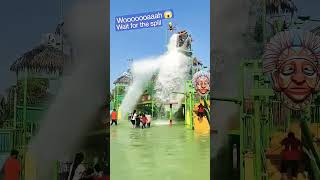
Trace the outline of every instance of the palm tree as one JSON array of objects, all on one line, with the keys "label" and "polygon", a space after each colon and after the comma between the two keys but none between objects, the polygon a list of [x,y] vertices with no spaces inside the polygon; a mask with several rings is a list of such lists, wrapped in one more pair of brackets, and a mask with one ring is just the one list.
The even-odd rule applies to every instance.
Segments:
[{"label": "palm tree", "polygon": [[266,0],[266,6],[267,14],[273,15],[278,14],[278,15],[282,13],[291,13],[291,16],[293,16],[296,11],[297,13],[297,8],[292,0]]}]

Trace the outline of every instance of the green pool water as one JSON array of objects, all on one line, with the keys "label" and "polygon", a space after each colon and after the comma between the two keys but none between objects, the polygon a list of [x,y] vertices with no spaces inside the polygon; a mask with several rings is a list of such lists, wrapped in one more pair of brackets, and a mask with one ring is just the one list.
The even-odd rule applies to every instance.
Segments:
[{"label": "green pool water", "polygon": [[192,130],[188,129],[181,123],[174,124],[171,128],[166,121],[154,120],[151,128],[143,129],[132,129],[128,121],[124,122],[119,122],[118,126],[112,126],[110,131],[111,145],[110,164],[112,180],[210,180],[210,139],[209,135],[198,135]]}]

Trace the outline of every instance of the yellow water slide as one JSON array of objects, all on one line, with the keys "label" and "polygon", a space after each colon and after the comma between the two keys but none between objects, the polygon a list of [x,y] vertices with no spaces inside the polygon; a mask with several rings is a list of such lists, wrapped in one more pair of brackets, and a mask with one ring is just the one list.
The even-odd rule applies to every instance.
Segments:
[{"label": "yellow water slide", "polygon": [[[199,103],[196,103],[193,109],[193,115],[194,129],[196,132],[203,133],[210,133],[210,126],[208,120],[206,116],[203,117],[201,121],[196,112],[198,111],[198,107],[200,104],[201,102],[204,106],[204,103],[202,99]],[[209,101],[207,101],[207,103],[210,107]]]}]

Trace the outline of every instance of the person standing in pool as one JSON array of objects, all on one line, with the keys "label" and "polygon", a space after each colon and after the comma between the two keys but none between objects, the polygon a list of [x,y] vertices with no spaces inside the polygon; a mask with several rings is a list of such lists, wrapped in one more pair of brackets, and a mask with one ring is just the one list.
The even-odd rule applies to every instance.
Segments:
[{"label": "person standing in pool", "polygon": [[201,102],[200,105],[198,107],[198,114],[197,114],[199,118],[200,123],[201,122],[203,118],[204,114],[204,107]]},{"label": "person standing in pool", "polygon": [[16,150],[12,150],[10,156],[10,158],[6,160],[3,166],[2,171],[4,175],[4,180],[18,180],[20,179],[19,176],[21,169],[20,163],[18,159],[18,154],[20,153]]},{"label": "person standing in pool", "polygon": [[137,116],[136,110],[134,110],[131,117],[132,128],[135,128],[135,123]]},{"label": "person standing in pool", "polygon": [[135,123],[136,121],[136,126],[134,127],[139,128],[140,128],[140,120],[142,116],[141,112],[140,114],[136,116],[136,120]]},{"label": "person standing in pool", "polygon": [[146,115],[144,114],[142,114],[141,119],[142,127],[141,125],[142,129],[145,128],[146,128],[147,120],[148,122]]},{"label": "person standing in pool", "polygon": [[282,151],[281,156],[282,154],[281,167],[281,171],[282,179],[286,179],[288,175],[288,170],[291,170],[291,173],[292,179],[297,179],[298,169],[299,171],[299,166],[301,158],[301,147],[302,149],[301,141],[294,136],[296,135],[292,132],[289,132],[287,137],[282,140],[281,143],[281,144],[284,148]]},{"label": "person standing in pool", "polygon": [[117,127],[117,114],[116,109],[113,109],[112,113],[111,114],[111,118],[112,122],[110,126],[114,125],[113,124],[114,122]]},{"label": "person standing in pool", "polygon": [[86,177],[85,176],[86,169],[83,163],[84,159],[84,154],[82,153],[77,153],[73,162],[71,166],[68,178],[68,180],[80,180]]},{"label": "person standing in pool", "polygon": [[151,115],[146,115],[147,119],[147,127],[150,128],[151,124]]}]

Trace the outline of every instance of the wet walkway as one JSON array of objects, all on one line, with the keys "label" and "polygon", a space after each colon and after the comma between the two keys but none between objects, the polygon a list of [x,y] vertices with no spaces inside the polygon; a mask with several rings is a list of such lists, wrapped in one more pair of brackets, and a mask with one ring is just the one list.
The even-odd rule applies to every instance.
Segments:
[{"label": "wet walkway", "polygon": [[128,121],[120,122],[117,127],[112,126],[110,131],[111,145],[111,152],[110,156],[111,160],[110,164],[111,168],[111,180],[167,180],[194,180],[198,179],[205,180],[210,180],[210,142],[209,135],[198,135],[193,131],[187,128],[181,123],[176,124],[171,127],[170,128],[166,121],[158,121],[160,120],[151,122],[153,123],[150,129],[132,129]]}]

